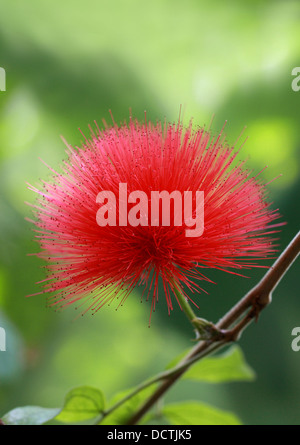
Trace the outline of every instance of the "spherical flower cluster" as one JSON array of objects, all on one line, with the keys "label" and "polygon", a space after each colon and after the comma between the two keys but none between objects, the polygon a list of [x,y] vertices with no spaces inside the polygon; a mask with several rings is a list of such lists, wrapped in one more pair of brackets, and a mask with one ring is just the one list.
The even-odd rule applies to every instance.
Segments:
[{"label": "spherical flower cluster", "polygon": [[[41,248],[37,256],[47,261],[48,276],[44,282],[43,292],[49,293],[49,303],[61,308],[74,302],[76,307],[83,306],[83,313],[90,309],[94,312],[117,297],[121,305],[136,286],[142,286],[144,297],[151,300],[151,313],[158,298],[158,287],[160,281],[170,311],[176,298],[174,291],[175,284],[189,299],[191,294],[201,291],[201,281],[210,281],[205,272],[212,268],[234,273],[243,268],[258,267],[257,261],[269,257],[274,251],[273,240],[270,236],[278,224],[273,223],[279,216],[266,201],[265,185],[238,161],[239,151],[225,142],[222,133],[215,137],[203,128],[183,127],[181,123],[141,123],[131,118],[129,124],[116,125],[92,132],[89,140],[85,139],[81,147],[68,147],[68,160],[64,162],[62,174],[52,170],[53,176],[49,183],[44,183],[40,189],[30,186],[38,195],[38,201],[34,207],[36,236]],[[120,184],[127,184],[127,195],[137,190],[144,192],[150,201],[151,191],[167,191],[192,192],[194,205],[197,191],[204,191],[204,230],[201,236],[187,237],[185,221],[180,225],[174,225],[174,206],[170,205],[170,225],[119,225],[119,204],[116,198],[116,225],[100,226],[95,218],[99,209],[97,198],[100,191],[111,191],[118,198]],[[128,211],[135,204],[128,202]],[[197,295],[192,299],[197,305]]]}]

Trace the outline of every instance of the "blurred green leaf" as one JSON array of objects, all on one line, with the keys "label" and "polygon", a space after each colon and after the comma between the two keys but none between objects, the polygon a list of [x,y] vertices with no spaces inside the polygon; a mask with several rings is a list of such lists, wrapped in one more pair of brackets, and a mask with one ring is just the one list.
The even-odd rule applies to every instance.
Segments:
[{"label": "blurred green leaf", "polygon": [[[116,409],[110,414],[104,418],[101,422],[102,425],[124,425],[128,419],[132,416],[141,405],[153,392],[156,389],[157,385],[153,384],[138,393],[127,401],[123,403],[120,407]],[[111,402],[111,406],[115,405],[118,402],[124,398],[134,390],[134,388],[121,392],[115,395]]]},{"label": "blurred green leaf", "polygon": [[240,420],[233,414],[229,412],[223,411],[202,403],[191,401],[187,402],[172,404],[165,406],[162,411],[163,415],[174,425],[241,425]]},{"label": "blurred green leaf", "polygon": [[100,390],[91,387],[85,386],[81,386],[83,387],[76,388],[70,391],[66,396],[64,406],[63,408],[56,418],[59,422],[69,423],[78,422],[94,418],[100,415],[104,410],[105,402],[103,394]]},{"label": "blurred green leaf", "polygon": [[212,383],[222,383],[236,381],[252,381],[255,377],[255,373],[251,367],[246,362],[243,354],[240,348],[235,346],[226,351],[226,353],[219,356],[206,358],[200,361],[193,366],[184,374],[183,379],[202,381]]},{"label": "blurred green leaf", "polygon": [[44,408],[36,406],[26,406],[24,407],[19,407],[14,409],[10,411],[2,417],[3,422],[7,425],[41,425],[47,422],[55,417],[59,413],[59,409],[51,408]]}]

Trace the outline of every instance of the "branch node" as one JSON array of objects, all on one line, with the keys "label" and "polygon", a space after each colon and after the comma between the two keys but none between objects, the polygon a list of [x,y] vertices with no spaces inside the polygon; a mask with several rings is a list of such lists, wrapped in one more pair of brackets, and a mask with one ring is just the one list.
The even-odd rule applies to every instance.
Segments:
[{"label": "branch node", "polygon": [[192,324],[194,325],[196,333],[196,340],[203,340],[217,342],[224,339],[224,331],[218,329],[213,323],[201,318],[195,318],[192,320]]}]

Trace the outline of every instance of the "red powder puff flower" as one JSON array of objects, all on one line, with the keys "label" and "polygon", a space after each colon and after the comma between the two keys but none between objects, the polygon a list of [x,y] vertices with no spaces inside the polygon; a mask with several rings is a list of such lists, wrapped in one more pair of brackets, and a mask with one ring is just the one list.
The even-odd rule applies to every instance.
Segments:
[{"label": "red powder puff flower", "polygon": [[[117,297],[121,305],[136,285],[142,285],[147,296],[152,299],[151,312],[158,297],[158,284],[161,279],[169,311],[173,309],[172,298],[176,297],[174,285],[187,297],[184,288],[192,292],[200,291],[199,280],[211,281],[202,273],[203,269],[212,268],[234,273],[232,269],[258,267],[256,260],[267,258],[274,250],[269,236],[279,224],[269,224],[279,217],[277,211],[271,210],[265,200],[265,186],[244,167],[244,162],[237,162],[238,151],[224,142],[222,133],[215,138],[203,129],[183,128],[182,124],[140,123],[130,118],[130,123],[101,130],[97,127],[97,133],[91,132],[91,138],[80,147],[73,148],[68,145],[68,160],[64,162],[62,175],[54,171],[52,181],[44,184],[41,190],[29,187],[39,195],[38,202],[34,207],[36,231],[36,236],[41,248],[37,256],[47,261],[48,276],[44,283],[43,292],[49,293],[50,303],[61,307],[74,303],[86,305],[84,312],[90,309],[94,312]],[[119,184],[127,184],[127,193],[140,190],[146,194],[150,206],[151,191],[166,191],[193,192],[194,205],[196,191],[204,191],[204,231],[200,236],[186,237],[187,224],[174,225],[175,204],[170,206],[170,222],[168,226],[160,224],[121,225],[119,211]],[[116,199],[115,207],[107,208],[107,213],[114,210],[115,225],[98,226],[96,218],[100,205],[96,198],[101,191],[112,191]],[[134,204],[127,203],[129,212]],[[137,212],[136,219],[144,216]]]}]

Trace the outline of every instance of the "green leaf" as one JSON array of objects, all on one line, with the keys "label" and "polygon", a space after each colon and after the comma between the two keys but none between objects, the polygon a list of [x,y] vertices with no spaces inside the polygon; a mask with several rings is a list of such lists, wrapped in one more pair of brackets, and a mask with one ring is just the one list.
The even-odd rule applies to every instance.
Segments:
[{"label": "green leaf", "polygon": [[171,424],[176,425],[241,425],[240,420],[232,413],[220,410],[214,407],[212,407],[203,403],[191,401],[167,405],[161,410],[163,414]]},{"label": "green leaf", "polygon": [[69,392],[66,396],[64,406],[60,413],[56,416],[56,420],[66,423],[71,423],[78,422],[94,418],[100,415],[103,411],[105,406],[105,402],[103,394],[101,391],[95,388],[86,386],[82,386],[74,389]]},{"label": "green leaf", "polygon": [[[154,384],[142,390],[122,404],[119,408],[115,409],[112,413],[107,416],[101,421],[101,425],[124,425],[127,421],[136,411],[149,396],[153,393],[157,386],[158,385]],[[134,388],[116,394],[111,401],[111,406],[115,405],[118,402],[124,398],[129,394],[134,391]]]},{"label": "green leaf", "polygon": [[60,409],[44,408],[36,406],[26,406],[24,407],[19,407],[14,409],[10,411],[2,417],[3,422],[7,425],[41,425],[52,419],[59,413]]},{"label": "green leaf", "polygon": [[239,347],[236,346],[231,348],[224,354],[214,357],[208,357],[198,362],[194,365],[184,374],[183,379],[195,380],[200,381],[214,383],[222,383],[236,381],[252,381],[255,377],[255,373],[249,365],[245,361],[243,353]]}]

